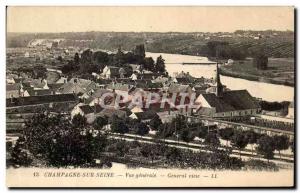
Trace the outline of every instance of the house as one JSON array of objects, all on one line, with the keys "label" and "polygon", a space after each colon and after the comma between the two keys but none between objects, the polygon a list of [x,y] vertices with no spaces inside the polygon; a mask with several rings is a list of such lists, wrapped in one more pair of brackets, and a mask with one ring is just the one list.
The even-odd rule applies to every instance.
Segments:
[{"label": "house", "polygon": [[187,93],[191,94],[193,92],[192,88],[188,85],[174,84],[176,83],[172,84],[171,84],[168,89],[168,92],[171,93]]},{"label": "house", "polygon": [[140,113],[144,112],[142,108],[138,106],[136,106],[134,107],[130,110],[132,113]]},{"label": "house", "polygon": [[96,105],[92,106],[86,105],[81,103],[81,104],[76,105],[72,110],[71,113],[71,118],[78,114],[82,116],[86,117],[88,123],[93,123],[96,117],[97,117],[96,114],[101,112],[103,109],[99,106],[101,105]]},{"label": "house", "polygon": [[48,84],[49,90],[51,90],[56,93],[59,88],[63,86],[63,83],[56,83],[52,84]]},{"label": "house", "polygon": [[68,94],[73,93],[77,94],[82,93],[86,93],[86,89],[79,85],[79,84],[69,82],[65,84],[64,84],[59,88],[58,88],[56,92],[60,94]]},{"label": "house", "polygon": [[12,74],[8,74],[6,77],[6,83],[9,84],[14,84],[20,82],[20,80],[18,76],[19,75]]},{"label": "house", "polygon": [[66,83],[68,82],[68,78],[66,77],[59,77],[61,78],[56,81],[57,84]]},{"label": "house", "polygon": [[197,95],[207,93],[208,89],[209,87],[210,89],[210,86],[205,84],[201,86],[194,86],[192,89]]},{"label": "house", "polygon": [[176,117],[176,114],[177,116],[180,112],[176,110],[168,110],[170,111],[165,111],[157,112],[157,114],[163,123],[169,122],[173,121],[171,120]]},{"label": "house", "polygon": [[227,63],[225,64],[230,65],[234,64],[234,60],[232,59],[228,59]]},{"label": "house", "polygon": [[120,78],[120,74],[119,73],[120,69],[119,67],[111,66],[105,66],[101,74],[100,75],[100,76],[105,78],[107,79]]},{"label": "house", "polygon": [[138,75],[135,73],[137,72],[133,72],[131,76],[130,75],[130,79],[134,81],[138,79]]},{"label": "house", "polygon": [[185,77],[176,77],[174,80],[174,82],[178,84],[187,85],[192,84],[192,82],[189,78]]},{"label": "house", "polygon": [[49,89],[48,82],[47,80],[43,79],[34,79],[30,82],[30,86],[35,90],[44,89]]},{"label": "house", "polygon": [[198,78],[194,78],[194,86],[197,86],[195,85],[200,86],[201,86],[205,84],[206,84],[207,80],[207,79],[202,76],[203,77]]},{"label": "house", "polygon": [[47,68],[45,69],[49,72],[55,72],[59,74],[62,74],[62,70],[59,68]]},{"label": "house", "polygon": [[186,72],[186,73],[183,71],[180,72],[180,73],[176,75],[176,78],[186,78],[190,80],[194,79],[193,78],[189,73],[190,72]]},{"label": "house", "polygon": [[210,93],[202,94],[197,98],[196,102],[202,105],[198,110],[198,114],[206,116],[215,117],[231,117],[238,116],[255,115],[260,112],[260,107],[256,99],[251,96],[247,90],[236,90],[232,91],[226,91],[222,93],[222,96],[219,96],[214,93]]},{"label": "house", "polygon": [[7,112],[17,112],[40,113],[47,110],[51,112],[68,113],[71,111],[78,102],[78,100],[76,96],[72,94],[62,94],[58,95],[51,95],[33,96],[14,98],[10,98],[6,99],[6,108]]},{"label": "house", "polygon": [[94,111],[91,106],[82,104],[83,103],[81,103],[77,105],[72,109],[71,113],[71,117],[72,119],[75,115],[79,114],[83,116],[93,113]]},{"label": "house", "polygon": [[141,71],[141,66],[137,64],[129,64],[129,65],[132,69],[132,71],[137,73],[141,73],[140,69]]},{"label": "house", "polygon": [[30,56],[29,52],[25,52],[24,56],[25,58],[29,58]]},{"label": "house", "polygon": [[193,111],[203,116],[216,117],[229,117],[240,116],[255,115],[260,112],[260,107],[256,99],[250,95],[250,93],[246,90],[239,90],[225,91],[223,86],[221,83],[219,73],[218,66],[217,64],[216,77],[216,88],[214,93],[210,93],[200,94],[198,98],[194,101],[201,106]]},{"label": "house", "polygon": [[150,110],[143,112],[138,112],[132,113],[129,117],[133,119],[137,119],[141,121],[142,122],[148,122],[156,116],[158,116],[156,111]]},{"label": "house", "polygon": [[125,69],[123,68],[119,68],[119,74],[120,78],[124,78],[126,73]]},{"label": "house", "polygon": [[169,83],[169,78],[167,77],[160,76],[155,79],[151,81],[154,83],[162,83],[164,86],[168,81]]},{"label": "house", "polygon": [[138,79],[146,79],[153,80],[162,75],[160,73],[156,73],[151,71],[143,70],[141,74],[140,72],[138,75]]},{"label": "house", "polygon": [[27,83],[26,83],[20,82],[22,83],[8,84],[6,86],[6,98],[16,98],[24,96],[27,96],[28,94],[26,90],[29,89],[31,89],[30,85]]},{"label": "house", "polygon": [[105,97],[105,98],[103,97],[105,100],[106,101],[101,101],[102,99],[102,96],[107,93],[112,93],[112,91],[104,89],[97,89],[91,96],[90,98],[86,100],[86,103],[90,105],[90,106],[94,106],[96,104],[100,104],[102,102],[107,105],[112,103],[113,101],[114,100],[109,97]]},{"label": "house", "polygon": [[134,89],[134,86],[126,83],[116,83],[114,80],[111,84],[107,85],[107,89],[109,89],[115,92],[116,94],[124,96],[127,96],[132,89]]},{"label": "house", "polygon": [[18,106],[35,105],[40,104],[57,103],[76,102],[78,101],[76,96],[72,94],[61,94],[57,95],[51,95],[33,96],[26,97],[12,98],[6,99],[6,107],[14,107]]},{"label": "house", "polygon": [[107,108],[103,109],[99,114],[98,112],[96,116],[99,117],[97,116],[106,117],[113,117],[111,116],[115,115],[120,118],[126,118],[127,116],[127,112],[125,110],[111,108]]},{"label": "house", "polygon": [[31,89],[27,89],[25,94],[23,95],[26,96],[35,96],[50,95],[54,95],[55,93],[55,91],[48,89],[41,89],[37,90]]}]

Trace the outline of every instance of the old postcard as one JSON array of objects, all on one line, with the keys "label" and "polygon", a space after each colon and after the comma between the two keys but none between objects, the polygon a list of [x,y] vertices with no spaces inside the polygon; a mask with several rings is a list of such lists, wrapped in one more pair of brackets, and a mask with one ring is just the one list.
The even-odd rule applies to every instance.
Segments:
[{"label": "old postcard", "polygon": [[295,166],[294,145],[295,119],[294,114],[295,60],[294,7],[205,7],[193,6],[171,7],[61,7],[7,6],[6,22],[6,182],[8,187],[133,187],[270,187],[294,187]]}]

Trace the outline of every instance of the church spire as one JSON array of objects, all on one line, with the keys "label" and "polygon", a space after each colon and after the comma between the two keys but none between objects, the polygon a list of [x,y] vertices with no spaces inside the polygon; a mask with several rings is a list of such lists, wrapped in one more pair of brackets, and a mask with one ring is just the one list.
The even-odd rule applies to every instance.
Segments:
[{"label": "church spire", "polygon": [[223,93],[223,86],[221,82],[219,72],[219,67],[217,62],[216,75],[216,85],[217,83],[216,88],[216,96],[221,97]]}]

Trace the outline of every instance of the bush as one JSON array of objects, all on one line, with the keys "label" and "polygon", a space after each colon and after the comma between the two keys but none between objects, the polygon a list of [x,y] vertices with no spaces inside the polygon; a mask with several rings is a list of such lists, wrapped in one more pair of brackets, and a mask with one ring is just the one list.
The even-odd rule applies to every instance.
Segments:
[{"label": "bush", "polygon": [[15,146],[13,147],[11,155],[11,159],[10,161],[13,166],[22,166],[26,167],[30,166],[33,160],[33,156],[32,155],[29,151],[30,150],[25,149],[25,139],[21,137],[17,140],[17,141]]},{"label": "bush", "polygon": [[258,160],[252,159],[250,160],[245,163],[245,167],[248,169],[253,170],[257,170],[261,171],[265,170],[272,171],[278,171],[279,169],[279,168],[275,163],[271,163],[265,162],[261,160]]},{"label": "bush", "polygon": [[138,123],[135,127],[136,127],[136,134],[143,136],[149,133],[149,129],[150,130],[146,124],[142,122]]}]

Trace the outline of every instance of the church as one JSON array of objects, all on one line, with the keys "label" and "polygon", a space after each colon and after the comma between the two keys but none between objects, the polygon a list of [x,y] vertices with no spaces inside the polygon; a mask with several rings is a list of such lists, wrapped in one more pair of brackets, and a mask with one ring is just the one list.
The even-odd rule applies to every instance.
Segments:
[{"label": "church", "polygon": [[216,85],[215,92],[211,93],[206,93],[199,95],[197,99],[196,98],[196,103],[200,105],[194,112],[202,116],[215,117],[235,117],[242,116],[255,115],[261,111],[258,101],[253,97],[250,94],[247,90],[225,90],[220,80],[219,68],[217,63],[216,78]]}]

